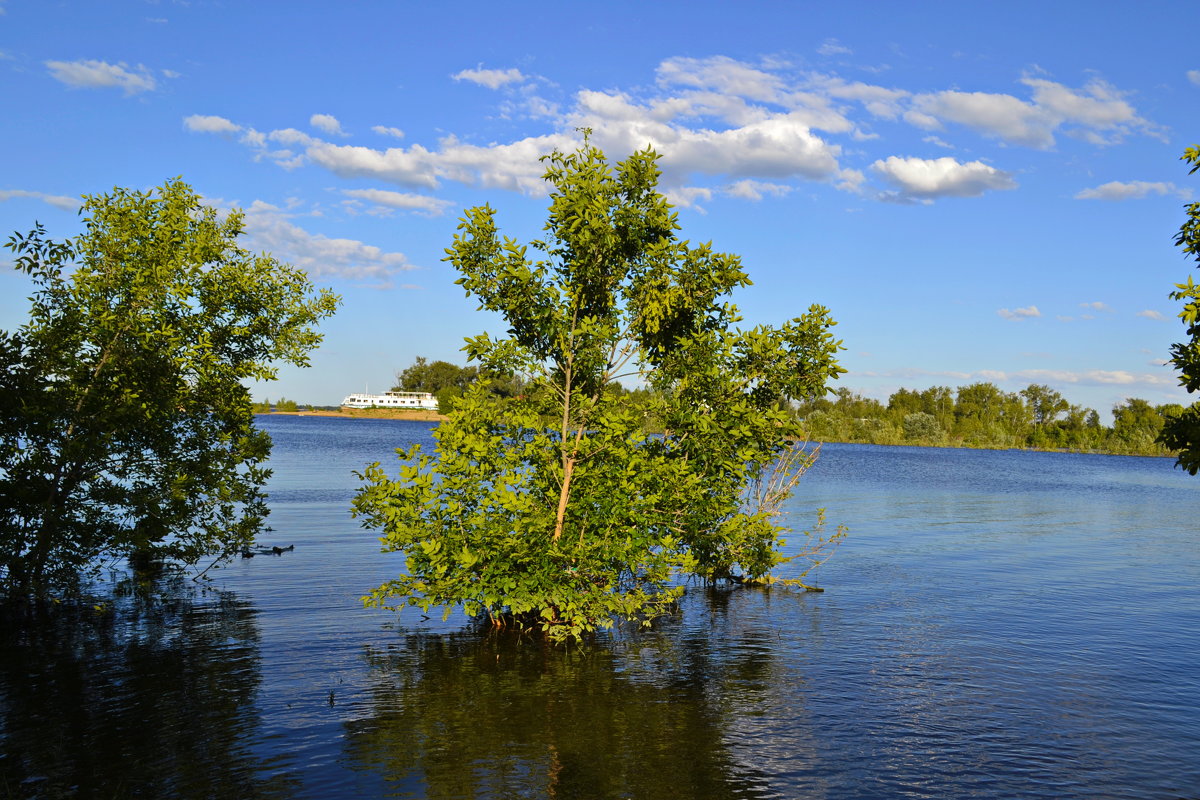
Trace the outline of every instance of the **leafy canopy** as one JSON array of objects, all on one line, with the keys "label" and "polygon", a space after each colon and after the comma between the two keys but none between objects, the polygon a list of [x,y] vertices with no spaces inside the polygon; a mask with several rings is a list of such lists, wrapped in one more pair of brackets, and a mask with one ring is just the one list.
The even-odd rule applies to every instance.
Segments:
[{"label": "leafy canopy", "polygon": [[[1176,284],[1176,290],[1170,295],[1173,300],[1183,300],[1184,305],[1178,316],[1183,320],[1189,340],[1172,345],[1170,362],[1180,371],[1180,382],[1189,393],[1200,391],[1200,288],[1190,275],[1184,283]],[[1177,464],[1194,476],[1200,469],[1200,402],[1196,402],[1178,414],[1171,416],[1163,427],[1159,440],[1168,448],[1179,451]],[[1190,257],[1200,263],[1200,202],[1193,202],[1185,207],[1186,218],[1176,237],[1175,243]],[[1200,146],[1193,146],[1186,149],[1181,159],[1193,165],[1188,174],[1193,174],[1200,169]]]},{"label": "leafy canopy", "polygon": [[252,541],[267,512],[262,491],[271,439],[253,427],[250,397],[242,381],[273,379],[278,361],[307,366],[309,352],[321,341],[315,323],[334,312],[339,299],[326,290],[315,292],[303,271],[264,255],[255,256],[236,246],[244,218],[237,210],[222,219],[179,179],[148,193],[125,190],[84,198],[85,233],[65,242],[50,241],[41,226],[9,240],[16,268],[30,276],[35,286],[27,323],[17,331],[0,333],[0,594],[31,594],[71,587],[107,559],[170,560],[191,565],[208,556],[228,556]]},{"label": "leafy canopy", "polygon": [[[604,154],[586,141],[579,151],[544,156],[552,192],[545,237],[526,246],[500,235],[490,206],[469,209],[446,256],[461,275],[457,283],[508,322],[507,335],[469,337],[464,348],[484,373],[524,376],[522,395],[499,399],[482,380],[472,384],[437,431],[434,455],[415,447],[403,452],[398,479],[390,478],[377,463],[367,468],[353,508],[367,527],[380,529],[384,550],[406,552],[406,571],[365,598],[373,606],[463,607],[468,615],[548,629],[554,636],[575,636],[618,619],[648,618],[670,606],[681,590],[670,581],[678,573],[714,580],[743,576],[759,580],[784,561],[775,511],[792,484],[772,471],[780,460],[797,475],[811,458],[794,444],[804,436],[800,424],[780,400],[818,395],[840,373],[829,313],[819,305],[781,326],[737,329],[738,311],[727,299],[732,290],[750,283],[737,257],[677,238],[678,219],[656,187],[658,155],[647,149],[611,168]],[[652,390],[639,406],[614,389],[620,378],[637,376]],[[662,436],[645,432],[649,415],[667,428]],[[810,553],[820,551],[826,541],[818,536]]]}]

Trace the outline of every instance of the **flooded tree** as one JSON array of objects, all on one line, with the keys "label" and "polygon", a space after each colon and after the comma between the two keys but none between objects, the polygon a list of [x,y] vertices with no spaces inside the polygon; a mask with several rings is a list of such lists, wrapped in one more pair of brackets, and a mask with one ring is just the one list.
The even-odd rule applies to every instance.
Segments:
[{"label": "flooded tree", "polygon": [[[604,153],[586,142],[580,150],[545,157],[551,200],[545,238],[525,246],[500,235],[491,207],[468,209],[447,252],[465,290],[507,321],[507,335],[470,337],[465,350],[482,371],[523,377],[522,395],[502,403],[482,380],[473,384],[436,431],[436,454],[408,449],[397,480],[376,464],[367,468],[353,511],[381,533],[385,550],[406,552],[406,572],[371,593],[370,604],[455,608],[505,624],[542,627],[555,636],[576,636],[617,619],[645,619],[670,607],[680,592],[671,577],[681,573],[706,579],[761,578],[784,561],[775,509],[744,504],[750,484],[778,486],[766,473],[804,437],[801,423],[778,400],[818,395],[839,372],[830,314],[820,306],[778,327],[736,328],[740,318],[728,295],[750,282],[737,257],[679,239],[677,216],[657,189],[657,155],[647,149],[610,168]],[[653,390],[640,406],[609,387],[632,377]],[[652,416],[666,429],[663,435],[647,434],[645,420]]]},{"label": "flooded tree", "polygon": [[23,596],[68,589],[107,560],[126,558],[142,564],[170,561],[191,565],[207,558],[227,556],[252,542],[267,512],[262,491],[271,438],[254,427],[247,381],[273,379],[278,362],[307,366],[308,354],[321,340],[315,324],[334,312],[339,299],[327,290],[315,291],[303,270],[237,247],[244,217],[237,211],[222,217],[181,180],[172,180],[150,193],[125,190],[84,198],[85,233],[62,243],[48,239],[42,226],[8,241],[17,266],[34,284],[28,321],[17,331],[0,334],[0,595]]}]

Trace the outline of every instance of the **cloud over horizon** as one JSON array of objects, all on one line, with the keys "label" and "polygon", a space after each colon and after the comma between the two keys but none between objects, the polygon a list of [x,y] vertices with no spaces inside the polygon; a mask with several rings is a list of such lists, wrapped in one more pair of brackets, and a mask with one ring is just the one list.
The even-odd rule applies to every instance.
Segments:
[{"label": "cloud over horizon", "polygon": [[140,64],[131,69],[124,61],[113,65],[105,61],[85,59],[71,62],[63,61],[48,61],[44,62],[53,78],[72,88],[121,88],[126,96],[157,89],[157,82],[148,68]]},{"label": "cloud over horizon", "polygon": [[1012,320],[1020,320],[1032,318],[1037,318],[1043,316],[1035,304],[1030,306],[1013,309],[1003,308],[997,310],[997,315],[1005,319]]}]

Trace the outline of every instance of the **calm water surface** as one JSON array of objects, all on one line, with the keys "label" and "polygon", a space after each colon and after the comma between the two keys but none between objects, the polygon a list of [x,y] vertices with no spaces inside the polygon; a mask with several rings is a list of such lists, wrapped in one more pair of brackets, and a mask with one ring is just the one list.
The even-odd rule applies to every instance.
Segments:
[{"label": "calm water surface", "polygon": [[852,535],[815,577],[826,593],[690,590],[681,613],[646,633],[620,633],[583,648],[549,648],[532,639],[480,636],[460,624],[362,609],[360,596],[400,570],[400,556],[379,554],[376,539],[347,515],[357,468],[430,435],[427,423],[267,416],[259,421],[275,437],[272,531],[263,543],[296,546],[283,556],[240,560],[216,572],[215,591],[152,606],[118,599],[123,614],[65,616],[4,631],[0,670],[0,796],[540,798],[1200,798],[1200,535],[1197,515],[1200,481],[1173,469],[1170,460],[1033,453],[827,445],[790,506],[791,523],[803,530],[821,506]]}]

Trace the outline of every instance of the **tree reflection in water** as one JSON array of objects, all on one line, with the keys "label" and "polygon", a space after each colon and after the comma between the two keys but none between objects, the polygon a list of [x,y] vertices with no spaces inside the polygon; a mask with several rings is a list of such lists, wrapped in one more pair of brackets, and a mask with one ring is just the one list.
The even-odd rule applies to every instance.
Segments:
[{"label": "tree reflection in water", "polygon": [[772,660],[768,647],[750,647],[733,658],[728,643],[719,657],[710,631],[680,636],[678,631],[668,635],[645,634],[579,648],[548,647],[538,640],[505,634],[444,636],[411,634],[387,649],[369,648],[366,655],[372,671],[373,715],[347,724],[347,755],[356,768],[375,772],[390,785],[389,796],[441,798],[753,798],[774,797],[765,774],[741,762],[728,748],[730,716],[746,712],[747,695],[771,682]]},{"label": "tree reflection in water", "polygon": [[0,632],[0,794],[10,797],[283,797],[292,793],[285,781],[265,777],[270,766],[255,758],[250,748],[258,722],[253,702],[260,683],[258,633],[251,608],[231,595],[174,588],[148,596],[125,583],[98,610],[90,603],[2,610]]}]

